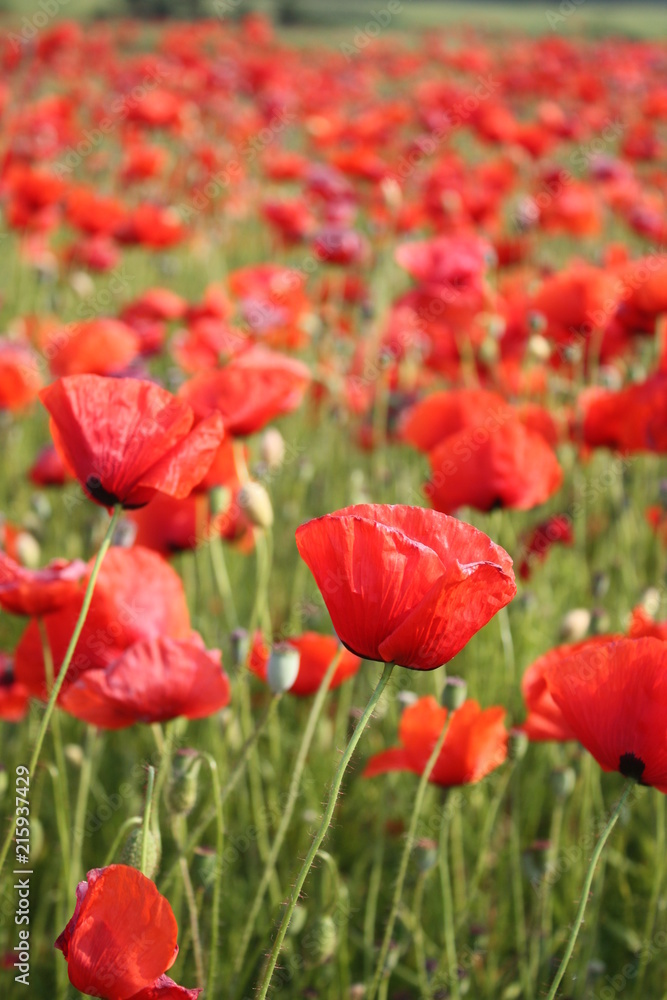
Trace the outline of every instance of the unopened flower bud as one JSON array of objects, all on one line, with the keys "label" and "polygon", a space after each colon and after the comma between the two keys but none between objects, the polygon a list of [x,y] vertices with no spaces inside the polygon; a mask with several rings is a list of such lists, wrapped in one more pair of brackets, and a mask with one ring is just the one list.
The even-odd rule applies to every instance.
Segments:
[{"label": "unopened flower bud", "polygon": [[287,645],[275,646],[267,663],[267,683],[274,694],[279,694],[289,691],[294,684],[298,675],[300,663],[300,653],[298,649]]},{"label": "unopened flower bud", "polygon": [[170,778],[166,792],[166,798],[167,808],[172,816],[187,816],[195,806],[197,799],[199,773],[201,766],[201,758],[195,750],[186,749],[178,751],[173,762]]},{"label": "unopened flower bud", "polygon": [[394,213],[398,212],[401,207],[403,198],[401,188],[397,180],[391,177],[384,177],[380,183],[380,188],[383,199],[387,207]]},{"label": "unopened flower bud", "polygon": [[304,949],[309,960],[314,965],[322,965],[331,959],[335,953],[338,942],[338,936],[335,923],[331,915],[323,915],[316,918],[303,942]]},{"label": "unopened flower bud", "polygon": [[479,352],[478,353],[480,361],[485,364],[492,364],[496,362],[500,355],[500,349],[497,340],[490,336],[484,339],[479,348]]},{"label": "unopened flower bud", "polygon": [[30,499],[30,503],[33,510],[41,522],[48,520],[52,515],[52,505],[44,493],[33,493]]},{"label": "unopened flower bud", "polygon": [[69,283],[72,290],[81,298],[86,298],[92,295],[95,290],[94,284],[89,274],[84,271],[75,271],[70,275]]},{"label": "unopened flower bud", "polygon": [[455,711],[463,705],[466,699],[467,693],[467,683],[462,678],[454,677],[448,677],[441,695],[441,704],[450,711]]},{"label": "unopened flower bud", "polygon": [[589,610],[584,608],[577,608],[566,613],[561,622],[560,635],[561,639],[567,642],[576,642],[584,639],[588,633],[591,621],[591,614]]},{"label": "unopened flower bud", "polygon": [[259,483],[251,481],[242,486],[238,493],[238,503],[252,524],[260,528],[270,528],[273,523],[273,509],[269,495],[265,488]]},{"label": "unopened flower bud", "polygon": [[261,439],[260,450],[261,457],[267,468],[271,471],[276,471],[282,466],[285,456],[286,449],[284,440],[279,430],[268,426],[264,432]]},{"label": "unopened flower bud", "polygon": [[423,839],[418,841],[415,847],[415,852],[418,869],[421,873],[425,873],[431,870],[437,864],[437,845],[435,841],[427,839]]},{"label": "unopened flower bud", "polygon": [[540,362],[544,362],[548,361],[551,355],[551,346],[546,338],[537,333],[530,336],[527,346],[528,354],[532,359]]},{"label": "unopened flower bud", "polygon": [[517,761],[522,759],[525,755],[527,751],[529,743],[528,735],[521,730],[515,729],[510,732],[508,739],[508,756],[510,760]]},{"label": "unopened flower bud", "polygon": [[230,638],[233,666],[240,667],[244,664],[247,658],[249,650],[249,637],[247,631],[242,628],[236,628],[231,633]]},{"label": "unopened flower bud", "polygon": [[551,776],[551,785],[555,796],[560,799],[568,798],[574,789],[576,782],[576,774],[572,768],[566,766],[566,768],[554,771]]},{"label": "unopened flower bud", "polygon": [[[121,854],[121,863],[128,865],[141,871],[144,830],[142,826],[138,826],[131,831],[126,841]],[[161,839],[158,828],[154,831],[149,828],[147,834],[147,844],[146,867],[143,873],[152,880],[158,872],[161,858]]]},{"label": "unopened flower bud", "polygon": [[640,601],[641,605],[649,616],[653,618],[657,615],[660,607],[660,593],[656,587],[649,587],[643,594]]},{"label": "unopened flower bud", "polygon": [[41,554],[40,545],[33,535],[22,530],[17,536],[16,543],[17,560],[23,566],[31,569],[35,569],[39,566]]}]

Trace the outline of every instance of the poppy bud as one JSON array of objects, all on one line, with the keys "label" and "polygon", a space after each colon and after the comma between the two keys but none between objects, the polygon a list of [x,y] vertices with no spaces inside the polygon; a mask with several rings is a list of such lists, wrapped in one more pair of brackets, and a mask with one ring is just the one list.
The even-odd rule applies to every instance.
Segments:
[{"label": "poppy bud", "polygon": [[232,662],[235,667],[240,667],[244,664],[248,654],[250,644],[248,634],[246,630],[242,628],[237,628],[231,634],[230,638],[232,657]]},{"label": "poppy bud", "polygon": [[394,213],[398,212],[402,204],[402,193],[401,188],[397,180],[391,177],[384,177],[380,183],[380,188],[382,196],[386,206]]},{"label": "poppy bud", "polygon": [[67,744],[64,749],[66,759],[75,767],[80,768],[83,762],[83,750],[79,744]]},{"label": "poppy bud", "polygon": [[42,493],[34,493],[30,499],[30,503],[33,510],[37,516],[41,521],[47,521],[52,515],[52,507],[50,502],[46,496]]},{"label": "poppy bud", "polygon": [[[141,871],[143,840],[143,827],[135,827],[130,833],[126,841],[121,854],[120,862]],[[153,880],[159,869],[161,857],[161,838],[157,827],[155,832],[149,828],[147,838],[146,870],[143,872],[149,879]]]},{"label": "poppy bud", "polygon": [[660,593],[657,588],[649,587],[643,594],[640,601],[641,605],[649,616],[654,617],[657,615],[660,605]]},{"label": "poppy bud", "polygon": [[467,692],[467,683],[462,678],[454,677],[448,677],[445,684],[441,697],[441,704],[450,711],[454,711],[461,707],[466,700]]},{"label": "poppy bud", "polygon": [[273,523],[273,510],[268,492],[260,483],[250,481],[242,486],[238,493],[238,502],[243,511],[254,526],[261,528],[270,528]]},{"label": "poppy bud", "polygon": [[209,502],[211,515],[214,516],[224,512],[228,507],[230,499],[230,493],[229,489],[223,486],[214,486],[209,493]]},{"label": "poppy bud", "polygon": [[416,860],[419,871],[424,874],[432,869],[437,864],[437,845],[435,841],[427,839],[421,839],[416,845]]},{"label": "poppy bud", "polygon": [[500,350],[497,341],[492,337],[486,337],[479,347],[479,358],[482,363],[489,364],[495,363],[499,359]]},{"label": "poppy bud", "polygon": [[578,608],[570,611],[563,617],[560,629],[560,637],[567,642],[577,642],[582,640],[588,633],[591,621],[591,615],[590,611],[584,608]]},{"label": "poppy bud", "polygon": [[35,569],[39,566],[40,561],[41,551],[38,541],[30,533],[21,531],[16,538],[16,545],[17,561],[26,568]]},{"label": "poppy bud", "polygon": [[94,284],[89,274],[84,271],[75,271],[70,275],[69,284],[72,290],[81,298],[86,298],[91,296],[95,290]]},{"label": "poppy bud", "polygon": [[208,892],[213,886],[216,874],[218,856],[215,850],[209,847],[199,846],[194,851],[195,881],[200,885]]},{"label": "poppy bud", "polygon": [[554,771],[551,776],[551,786],[555,796],[559,799],[566,799],[573,792],[576,782],[576,774],[572,768],[568,767],[563,769]]},{"label": "poppy bud", "polygon": [[367,992],[366,987],[363,983],[356,983],[351,985],[348,996],[349,1000],[363,1000]]},{"label": "poppy bud", "polygon": [[522,759],[525,755],[529,744],[529,740],[527,734],[520,730],[512,730],[509,735],[508,742],[508,756],[510,760],[517,761]]},{"label": "poppy bud", "polygon": [[187,816],[195,806],[197,799],[199,773],[201,766],[201,758],[196,751],[187,749],[179,751],[173,763],[169,782],[166,792],[167,808],[172,816]]},{"label": "poppy bud", "polygon": [[314,965],[322,965],[331,959],[335,953],[338,942],[338,936],[335,923],[331,915],[324,915],[316,918],[303,942],[305,952],[310,962]]},{"label": "poppy bud", "polygon": [[263,461],[270,471],[276,471],[282,466],[285,456],[286,449],[284,440],[280,432],[275,428],[269,427],[264,432],[261,439],[260,452]]},{"label": "poppy bud", "polygon": [[527,346],[528,354],[534,361],[545,362],[551,357],[551,346],[546,338],[537,333],[530,336]]},{"label": "poppy bud", "polygon": [[298,675],[300,664],[300,654],[299,650],[287,645],[274,647],[267,664],[267,683],[274,694],[279,694],[289,691],[294,684]]}]

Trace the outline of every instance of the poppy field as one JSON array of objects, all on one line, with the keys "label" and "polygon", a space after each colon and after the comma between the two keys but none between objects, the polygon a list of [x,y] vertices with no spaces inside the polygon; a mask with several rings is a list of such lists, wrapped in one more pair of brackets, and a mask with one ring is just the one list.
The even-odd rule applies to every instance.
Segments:
[{"label": "poppy field", "polygon": [[340,1000],[659,1000],[667,995],[667,467],[667,45],[657,29],[638,37],[577,31],[578,3],[555,4],[534,33],[466,26],[400,31],[403,2],[387,0],[335,32],[287,30],[226,0],[204,21],[71,20],[54,0],[0,26],[0,990],[3,997],[159,1000],[306,998]]}]

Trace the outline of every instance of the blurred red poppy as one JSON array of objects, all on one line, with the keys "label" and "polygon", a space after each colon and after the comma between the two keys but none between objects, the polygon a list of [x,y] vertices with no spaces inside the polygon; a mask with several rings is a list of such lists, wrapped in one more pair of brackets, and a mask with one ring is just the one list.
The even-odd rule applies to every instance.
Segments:
[{"label": "blurred red poppy", "polygon": [[[290,637],[285,644],[299,651],[300,656],[298,676],[288,692],[298,696],[308,696],[317,693],[329,665],[334,658],[339,648],[339,640],[334,636],[323,635],[313,632],[306,632],[300,636]],[[270,649],[264,644],[261,633],[257,632],[254,639],[248,665],[250,670],[263,681],[266,681]],[[330,684],[330,689],[336,688],[356,673],[360,667],[361,659],[345,649]]]},{"label": "blurred red poppy", "polygon": [[180,987],[163,974],[173,965],[178,952],[176,919],[168,902],[158,891],[153,882],[136,869],[122,864],[115,864],[87,872],[87,881],[78,883],[75,910],[66,927],[56,940],[55,947],[62,952],[68,964],[68,974],[71,984],[82,993],[107,1000],[196,1000],[201,990]]},{"label": "blurred red poppy", "polygon": [[530,578],[534,564],[545,560],[552,545],[557,543],[571,545],[574,541],[573,529],[571,519],[565,514],[551,516],[530,530],[524,542],[524,555],[519,566],[519,575],[521,579],[526,580]]},{"label": "blurred red poppy", "polygon": [[[482,711],[477,701],[467,700],[460,708],[453,712],[443,746],[429,779],[431,783],[449,787],[477,782],[503,763],[507,756],[508,735],[504,725],[505,709],[497,706]],[[420,699],[404,710],[399,725],[399,746],[372,756],[362,775],[368,778],[391,771],[410,771],[417,774],[423,773],[447,719],[448,709],[439,706],[435,698],[430,696]]]},{"label": "blurred red poppy", "polygon": [[160,637],[141,640],[130,646],[118,659],[104,667],[85,671],[76,681],[68,686],[61,699],[61,708],[80,719],[104,729],[125,728],[139,722],[146,723],[165,722],[180,716],[190,719],[204,718],[220,710],[230,702],[230,687],[228,677],[222,668],[219,651],[207,651],[198,636],[194,635],[186,641]]},{"label": "blurred red poppy", "polygon": [[191,407],[153,383],[136,379],[114,379],[91,375],[79,375],[61,379],[41,392],[40,398],[51,415],[51,430],[54,442],[65,463],[74,473],[89,497],[108,509],[118,504],[128,509],[144,506],[159,492],[180,498],[187,496],[208,471],[224,433],[221,416],[215,412],[197,424]]},{"label": "blurred red poppy", "polygon": [[605,771],[615,771],[667,793],[667,719],[665,713],[667,702],[667,644],[656,638],[622,639],[580,649],[547,671],[546,678],[549,691],[574,735],[591,754]]},{"label": "blurred red poppy", "polygon": [[[102,563],[90,607],[65,682],[65,687],[84,671],[105,666],[119,658],[126,649],[137,641],[161,636],[179,640],[187,640],[191,633],[190,619],[182,581],[177,573],[157,553],[138,547],[127,549],[112,546]],[[45,674],[40,633],[36,621],[30,621],[15,650],[16,677],[37,697],[45,697]],[[44,618],[56,675],[59,670],[81,609],[84,594],[80,592],[66,605]]]},{"label": "blurred red poppy", "polygon": [[222,414],[227,432],[234,436],[245,436],[255,433],[276,417],[290,412],[300,405],[311,378],[309,369],[301,362],[262,348],[253,348],[236,357],[229,363],[217,371],[203,371],[184,384],[178,396],[189,403],[201,419],[216,413]]},{"label": "blurred red poppy", "polygon": [[310,521],[296,530],[297,549],[313,574],[327,606],[336,633],[350,651],[364,658],[389,662],[417,669],[433,669],[449,661],[489,619],[515,596],[516,589],[510,556],[481,532],[466,523],[420,507],[363,504],[346,508]]},{"label": "blurred red poppy", "polygon": [[30,693],[26,686],[15,680],[12,659],[4,653],[0,653],[0,719],[9,722],[19,722],[27,715]]},{"label": "blurred red poppy", "polygon": [[555,454],[541,435],[528,429],[516,418],[488,426],[470,427],[448,437],[428,455],[433,475],[425,490],[435,509],[448,514],[463,506],[470,506],[483,511],[501,508],[528,510],[544,502],[558,490],[562,481],[562,471]]},{"label": "blurred red poppy", "polygon": [[653,637],[662,640],[667,640],[667,621],[655,621],[641,605],[633,609],[627,633],[630,638]]},{"label": "blurred red poppy", "polygon": [[0,552],[0,605],[4,610],[17,615],[41,616],[56,611],[74,599],[81,590],[81,580],[87,573],[87,565],[81,561],[55,560],[43,569],[36,570],[25,568],[5,553]]}]

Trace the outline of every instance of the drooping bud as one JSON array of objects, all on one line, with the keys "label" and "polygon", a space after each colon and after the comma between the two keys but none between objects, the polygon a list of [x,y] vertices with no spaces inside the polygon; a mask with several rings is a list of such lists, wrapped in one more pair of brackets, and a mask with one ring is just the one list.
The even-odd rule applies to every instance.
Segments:
[{"label": "drooping bud", "polygon": [[551,785],[555,796],[559,799],[566,799],[573,792],[576,782],[576,775],[574,770],[569,767],[552,772],[551,779]]},{"label": "drooping bud", "polygon": [[591,621],[591,613],[588,609],[582,608],[576,608],[566,613],[561,622],[560,637],[566,642],[575,642],[583,640],[587,636]]},{"label": "drooping bud", "polygon": [[234,667],[241,667],[245,663],[249,649],[249,637],[247,631],[242,628],[237,628],[231,633],[230,638],[232,657],[232,663]]},{"label": "drooping bud", "polygon": [[303,945],[309,962],[314,965],[322,965],[331,959],[335,953],[338,942],[337,928],[332,917],[326,914],[317,917],[313,923],[308,933],[304,938]]},{"label": "drooping bud", "polygon": [[513,729],[510,733],[508,739],[508,756],[510,760],[516,761],[520,760],[525,756],[529,743],[528,735],[521,730]]},{"label": "drooping bud", "polygon": [[40,565],[41,552],[40,545],[33,535],[22,530],[16,537],[16,543],[17,561],[23,566],[30,569],[35,569]]},{"label": "drooping bud", "polygon": [[274,694],[281,694],[290,690],[294,684],[298,675],[300,663],[300,653],[298,649],[287,644],[282,644],[274,647],[269,658],[267,666],[267,683]]}]

